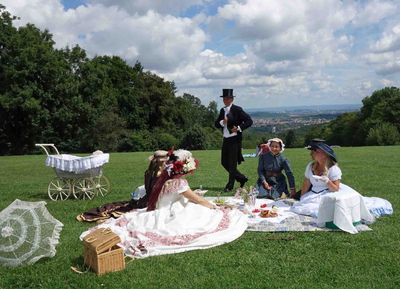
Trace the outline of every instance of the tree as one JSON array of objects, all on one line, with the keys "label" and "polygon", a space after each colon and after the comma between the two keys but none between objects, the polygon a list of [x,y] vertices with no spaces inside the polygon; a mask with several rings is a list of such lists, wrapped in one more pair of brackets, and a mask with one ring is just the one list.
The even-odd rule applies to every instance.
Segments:
[{"label": "tree", "polygon": [[393,125],[400,131],[400,89],[395,87],[387,87],[380,90],[375,91],[372,95],[367,97],[363,99],[363,106],[361,109],[360,123],[361,123],[360,127],[356,134],[360,135],[365,141],[371,129],[375,127],[381,123],[389,123]]},{"label": "tree", "polygon": [[294,131],[290,129],[291,130],[288,130],[286,134],[284,140],[285,138],[285,146],[289,148],[292,147],[294,147],[296,142],[296,136]]},{"label": "tree", "polygon": [[215,147],[217,129],[213,128],[218,106],[213,101],[207,106],[202,105],[200,99],[190,94],[177,97],[175,83],[164,79],[153,73],[144,71],[143,66],[138,62],[132,67],[118,56],[99,56],[89,59],[85,51],[78,46],[56,50],[52,36],[47,30],[42,31],[31,24],[17,28],[13,27],[13,22],[16,18],[8,13],[0,3],[0,154],[20,154],[32,152],[35,142],[55,143],[60,150],[71,152],[87,152],[95,149],[112,150],[152,150],[162,146],[166,148],[181,142],[184,136],[189,143],[187,132],[196,132],[194,136],[204,135],[197,148]]},{"label": "tree", "polygon": [[182,140],[180,146],[185,149],[190,150],[202,150],[207,149],[207,144],[206,135],[202,128],[200,126],[196,125],[194,126],[193,126],[191,130],[187,131]]},{"label": "tree", "polygon": [[350,112],[348,113],[344,113],[339,116],[328,124],[329,130],[329,134],[325,135],[326,139],[329,144],[334,144],[344,146],[349,146],[360,145],[364,143],[364,138],[360,138],[356,133],[359,129],[360,125],[360,114],[357,112]]},{"label": "tree", "polygon": [[395,125],[388,123],[382,123],[377,125],[377,126],[370,129],[367,136],[366,143],[369,145],[382,145],[380,146],[388,145],[392,145],[399,144],[400,142],[400,134]]},{"label": "tree", "polygon": [[56,105],[51,89],[55,87],[61,77],[68,74],[66,70],[65,62],[53,48],[53,42],[51,34],[47,31],[42,32],[31,24],[17,29],[5,29],[10,25],[13,18],[3,11],[1,19],[1,30],[8,30],[0,45],[3,47],[0,63],[1,70],[0,83],[0,135],[1,153],[7,153],[20,154],[28,152],[34,147],[34,143],[40,140],[43,133],[53,130],[49,125],[51,116],[51,104]]}]

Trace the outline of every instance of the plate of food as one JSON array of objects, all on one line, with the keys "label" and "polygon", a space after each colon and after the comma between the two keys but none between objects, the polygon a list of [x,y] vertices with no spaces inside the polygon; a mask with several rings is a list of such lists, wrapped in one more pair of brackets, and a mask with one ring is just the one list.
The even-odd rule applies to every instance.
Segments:
[{"label": "plate of food", "polygon": [[277,217],[278,215],[278,208],[277,206],[273,206],[272,209],[261,209],[261,211],[259,215],[260,217],[265,218]]},{"label": "plate of food", "polygon": [[262,210],[259,215],[262,218],[266,218],[277,217],[278,215],[278,213],[274,212],[271,210]]}]

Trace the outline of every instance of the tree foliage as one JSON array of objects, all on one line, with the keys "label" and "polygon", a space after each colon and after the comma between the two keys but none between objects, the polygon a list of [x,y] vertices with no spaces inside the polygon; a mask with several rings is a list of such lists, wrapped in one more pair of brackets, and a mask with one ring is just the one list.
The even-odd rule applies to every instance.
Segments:
[{"label": "tree foliage", "polygon": [[[177,97],[175,84],[145,70],[139,62],[131,66],[118,56],[99,56],[89,59],[83,49],[78,46],[55,49],[51,34],[47,30],[42,31],[31,24],[17,28],[13,26],[14,17],[7,12],[4,6],[0,6],[0,154],[20,154],[32,152],[36,142],[55,143],[62,151],[75,152],[86,152],[100,149],[108,151],[149,150],[177,146],[183,142],[188,147],[203,149],[214,145],[213,136],[218,132],[214,127],[213,121],[217,116],[217,106],[214,101],[205,107],[198,98],[187,93]],[[209,133],[212,137],[203,137],[205,144],[200,143],[198,138],[188,138],[188,131],[203,136]]]},{"label": "tree foliage", "polygon": [[314,127],[308,132],[305,138],[305,143],[307,143],[313,138],[318,137],[326,139],[328,143],[345,146],[376,145],[391,145],[399,143],[400,125],[400,89],[395,87],[387,87],[376,91],[370,96],[365,97],[362,101],[363,105],[360,112],[356,112],[344,113],[326,125]]}]

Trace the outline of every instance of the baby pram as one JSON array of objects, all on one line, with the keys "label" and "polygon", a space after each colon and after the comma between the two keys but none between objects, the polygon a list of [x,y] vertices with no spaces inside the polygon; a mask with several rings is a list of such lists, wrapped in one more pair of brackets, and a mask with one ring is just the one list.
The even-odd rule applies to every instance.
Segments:
[{"label": "baby pram", "polygon": [[[110,192],[110,183],[107,177],[102,174],[102,166],[109,161],[109,154],[98,151],[94,152],[91,156],[82,157],[66,154],[60,154],[54,144],[36,144],[37,147],[41,147],[45,152],[47,157],[45,162],[46,166],[53,167],[57,176],[49,182],[48,189],[48,195],[52,201],[65,200],[72,194],[76,199],[91,199],[98,195],[104,196]],[[53,151],[56,154],[49,154]]]}]

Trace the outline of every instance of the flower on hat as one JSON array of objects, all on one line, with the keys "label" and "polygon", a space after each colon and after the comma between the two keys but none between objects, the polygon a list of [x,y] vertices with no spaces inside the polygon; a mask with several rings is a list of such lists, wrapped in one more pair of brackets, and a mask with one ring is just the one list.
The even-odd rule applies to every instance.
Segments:
[{"label": "flower on hat", "polygon": [[181,149],[178,149],[180,150],[170,152],[169,161],[167,162],[166,169],[169,175],[177,175],[186,174],[191,172],[195,170],[197,167],[198,162],[192,157],[192,153],[189,151]]}]

